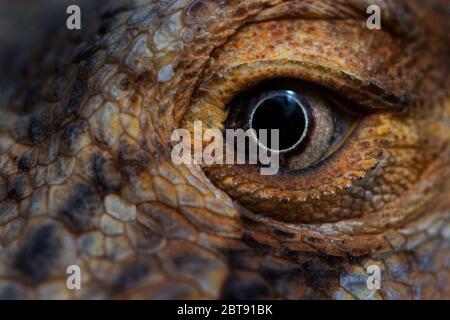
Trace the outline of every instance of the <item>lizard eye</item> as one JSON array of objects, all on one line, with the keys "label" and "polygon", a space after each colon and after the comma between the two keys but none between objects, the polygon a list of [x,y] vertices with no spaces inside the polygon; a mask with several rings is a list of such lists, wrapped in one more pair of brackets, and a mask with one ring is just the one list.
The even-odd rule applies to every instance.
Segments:
[{"label": "lizard eye", "polygon": [[[225,139],[227,129],[240,130],[254,133],[245,140],[247,153],[251,153],[250,138],[269,153],[277,153],[279,161],[277,174],[271,176],[261,175],[261,163],[208,164],[203,166],[206,175],[218,186],[249,209],[291,222],[332,221],[342,218],[339,214],[330,215],[327,208],[323,208],[323,212],[318,219],[316,213],[305,208],[311,206],[311,196],[320,199],[324,193],[329,197],[333,197],[351,181],[343,178],[359,179],[377,164],[375,157],[376,149],[369,148],[358,155],[352,154],[356,142],[361,142],[362,138],[358,136],[371,113],[363,107],[342,96],[336,91],[293,77],[266,77],[242,89],[238,85],[236,91],[220,89],[213,91],[206,90],[197,92],[192,107],[183,119],[182,126],[195,135],[193,124],[197,121],[201,121],[204,129],[222,129]],[[271,139],[260,139],[258,132],[262,129],[279,129],[279,139],[275,145]],[[223,97],[214,96],[211,92],[223,92]],[[315,189],[313,193],[308,193],[308,189]],[[361,214],[355,210],[352,214]]]},{"label": "lizard eye", "polygon": [[[270,152],[279,155],[279,170],[273,175],[262,174],[265,164],[258,155],[258,163],[204,164],[203,169],[206,175],[213,183],[250,212],[265,220],[270,219],[299,226],[303,224],[319,225],[354,220],[354,229],[380,230],[388,223],[390,215],[397,214],[399,220],[407,218],[409,210],[396,210],[395,201],[415,201],[408,198],[409,191],[420,178],[429,163],[425,157],[417,159],[419,145],[426,145],[422,137],[433,133],[413,118],[412,108],[418,101],[413,92],[415,79],[408,76],[411,70],[400,64],[392,69],[389,61],[396,61],[403,48],[394,36],[386,32],[370,33],[358,22],[349,25],[345,35],[340,30],[332,39],[322,37],[332,31],[328,23],[303,21],[278,20],[257,22],[244,28],[215,52],[203,70],[199,81],[190,99],[189,108],[185,113],[174,115],[180,117],[180,126],[192,134],[195,121],[202,121],[202,130],[217,129],[227,134],[227,129],[280,129],[278,147],[268,139],[266,145],[255,132],[253,137]],[[259,41],[261,33],[268,36]]]},{"label": "lizard eye", "polygon": [[[359,115],[348,111],[333,98],[331,94],[324,89],[295,79],[273,79],[264,82],[236,96],[228,105],[229,113],[224,125],[226,129],[253,129],[255,133],[255,138],[261,147],[265,148],[269,151],[279,153],[280,161],[280,167],[291,170],[307,168],[330,155],[342,144],[352,131],[359,119]],[[276,129],[279,133],[278,145],[273,147],[269,135],[267,139],[259,140],[259,133],[261,129],[271,130]]]}]

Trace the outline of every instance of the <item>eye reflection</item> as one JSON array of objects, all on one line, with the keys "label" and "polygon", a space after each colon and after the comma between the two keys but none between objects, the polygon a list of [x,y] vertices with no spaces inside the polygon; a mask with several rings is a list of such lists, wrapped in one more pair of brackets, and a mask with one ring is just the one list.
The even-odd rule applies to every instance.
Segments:
[{"label": "eye reflection", "polygon": [[250,116],[250,127],[255,130],[258,138],[260,128],[270,130],[275,129],[279,129],[279,148],[273,148],[270,139],[265,147],[274,151],[287,152],[296,148],[305,138],[309,129],[309,116],[305,105],[301,101],[301,97],[295,92],[287,90],[282,90],[278,91],[271,91],[258,98]]}]

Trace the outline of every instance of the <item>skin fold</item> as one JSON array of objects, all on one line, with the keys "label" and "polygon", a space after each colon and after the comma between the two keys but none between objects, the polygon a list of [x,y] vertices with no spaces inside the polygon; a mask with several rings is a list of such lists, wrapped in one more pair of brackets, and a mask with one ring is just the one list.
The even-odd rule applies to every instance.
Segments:
[{"label": "skin fold", "polygon": [[[0,94],[0,298],[17,299],[195,299],[450,299],[450,94],[449,1],[279,0],[224,1],[173,0],[81,1],[83,16],[82,31],[65,30],[65,8],[62,2],[41,6],[39,12],[28,9],[29,25],[21,29],[2,18],[0,39],[2,43]],[[310,168],[263,178],[255,166],[232,166],[173,165],[170,156],[172,130],[182,127],[188,128],[199,118],[210,128],[221,128],[228,112],[225,106],[236,94],[267,78],[294,77],[334,92],[365,112],[355,131],[332,156]],[[382,9],[382,30],[366,29],[366,8],[376,2]],[[82,290],[68,290],[66,268],[77,264],[81,270]],[[381,289],[367,289],[367,267],[374,265],[381,269]]]}]

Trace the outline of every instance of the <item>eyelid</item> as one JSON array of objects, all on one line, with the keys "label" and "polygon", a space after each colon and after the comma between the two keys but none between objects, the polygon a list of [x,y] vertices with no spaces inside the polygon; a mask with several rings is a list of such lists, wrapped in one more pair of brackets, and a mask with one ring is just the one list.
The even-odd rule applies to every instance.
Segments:
[{"label": "eyelid", "polygon": [[278,60],[274,61],[257,61],[231,67],[224,72],[211,74],[198,89],[192,104],[194,109],[200,104],[206,103],[222,111],[235,95],[256,86],[261,82],[273,78],[292,78],[309,82],[326,88],[351,102],[366,111],[383,110],[401,112],[412,102],[403,99],[370,82],[362,80],[341,71],[301,61]]},{"label": "eyelid", "polygon": [[[207,83],[213,77],[227,76],[232,81],[238,81],[240,76],[253,85],[260,79],[278,77],[291,77],[323,86],[370,110],[387,110],[400,113],[408,106],[413,104],[417,98],[416,89],[424,68],[415,68],[416,64],[424,62],[425,57],[414,56],[414,50],[410,50],[402,40],[383,30],[374,32],[367,29],[365,21],[354,20],[339,20],[335,21],[319,20],[285,19],[253,23],[245,26],[214,52],[203,73],[201,88],[211,91],[231,86]],[[243,90],[247,89],[249,85],[243,84]],[[264,72],[262,68],[269,69]],[[264,78],[259,75],[264,74]]]}]

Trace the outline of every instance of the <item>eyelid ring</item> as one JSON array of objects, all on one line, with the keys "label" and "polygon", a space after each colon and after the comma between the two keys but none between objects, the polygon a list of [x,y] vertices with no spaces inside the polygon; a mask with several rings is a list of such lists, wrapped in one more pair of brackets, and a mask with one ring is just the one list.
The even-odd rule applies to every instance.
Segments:
[{"label": "eyelid ring", "polygon": [[310,113],[306,107],[307,103],[305,99],[301,96],[291,90],[275,90],[261,95],[261,98],[251,112],[249,117],[248,126],[250,128],[252,128],[252,124],[254,119],[254,115],[261,105],[268,100],[274,97],[279,96],[282,94],[286,94],[296,102],[297,107],[299,107],[304,115],[305,123],[303,132],[301,136],[294,145],[286,149],[277,150],[268,148],[260,141],[256,135],[256,130],[251,130],[251,135],[252,139],[256,142],[258,146],[264,150],[279,154],[286,153],[294,150],[299,147],[300,144],[302,144],[306,137],[310,128]]}]

